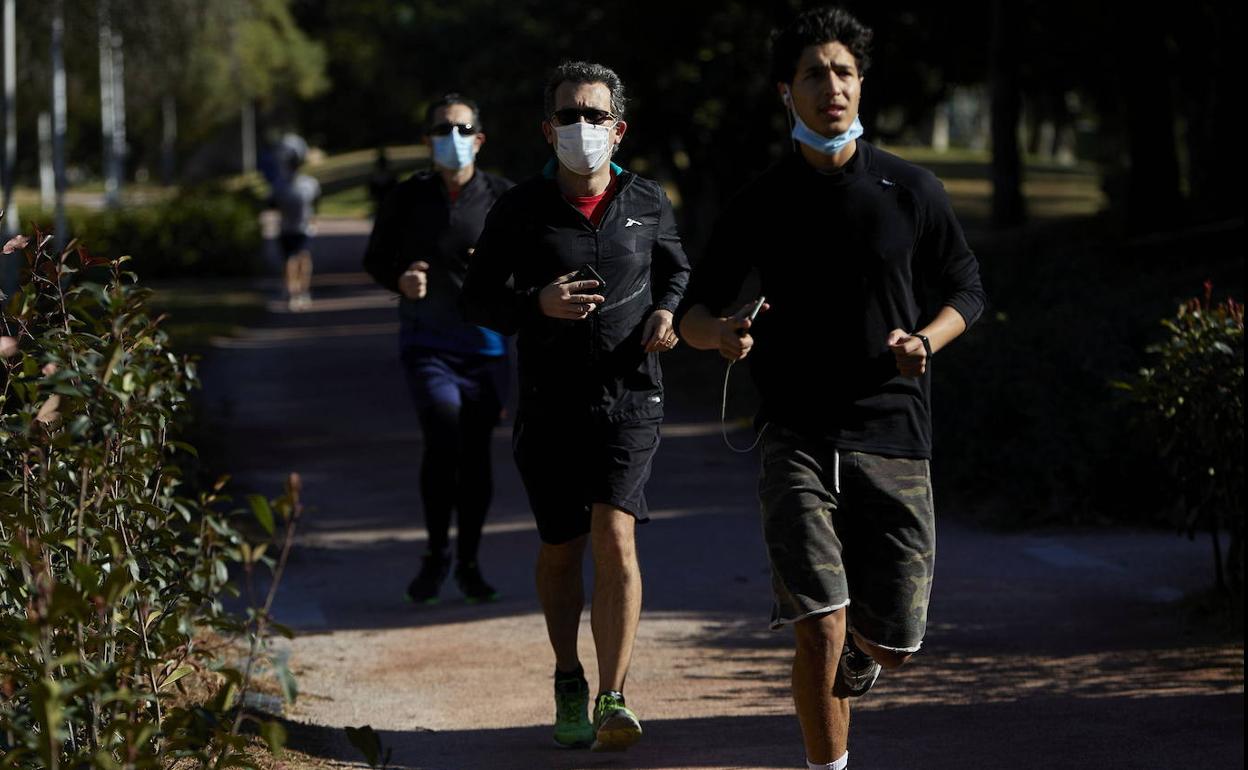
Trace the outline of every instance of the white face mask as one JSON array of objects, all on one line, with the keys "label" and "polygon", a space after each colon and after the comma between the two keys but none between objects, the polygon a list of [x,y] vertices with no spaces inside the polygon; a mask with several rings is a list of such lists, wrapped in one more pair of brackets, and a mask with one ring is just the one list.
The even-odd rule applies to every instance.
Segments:
[{"label": "white face mask", "polygon": [[610,137],[615,124],[595,125],[581,121],[570,125],[553,127],[556,135],[556,154],[560,162],[567,168],[577,174],[587,176],[603,166],[610,159],[612,147]]}]

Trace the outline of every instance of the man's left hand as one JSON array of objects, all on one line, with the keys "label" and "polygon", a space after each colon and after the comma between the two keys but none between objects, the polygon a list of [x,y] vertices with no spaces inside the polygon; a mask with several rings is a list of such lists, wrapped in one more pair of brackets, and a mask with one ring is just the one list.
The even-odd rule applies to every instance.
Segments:
[{"label": "man's left hand", "polygon": [[920,338],[909,334],[900,329],[894,329],[888,336],[887,345],[894,354],[898,370],[903,376],[916,378],[924,374],[926,370],[928,358],[923,342]]},{"label": "man's left hand", "polygon": [[673,328],[673,313],[668,310],[660,309],[654,311],[647,321],[643,333],[643,340],[642,344],[645,352],[664,352],[672,349],[680,342]]}]

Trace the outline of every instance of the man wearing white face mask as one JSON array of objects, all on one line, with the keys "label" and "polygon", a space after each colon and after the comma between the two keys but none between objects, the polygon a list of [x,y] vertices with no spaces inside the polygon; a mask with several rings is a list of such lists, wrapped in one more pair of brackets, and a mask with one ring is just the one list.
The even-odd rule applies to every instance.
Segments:
[{"label": "man wearing white face mask", "polygon": [[[931,453],[930,378],[933,357],[977,319],[985,303],[977,266],[939,180],[926,171],[863,141],[858,115],[872,32],[841,8],[807,10],[774,38],[772,78],[790,120],[794,152],[749,185],[724,212],[693,275],[679,314],[681,334],[695,348],[716,350],[732,363],[747,357],[759,391],[762,467],[759,490],[764,536],[773,576],[772,629],[792,626],[795,644],[792,691],[810,770],[843,770],[848,764],[849,699],[866,694],[883,668],[901,666],[918,650],[924,637],[935,555],[935,526],[928,461]],[[749,271],[757,271],[767,306],[756,322],[725,313]]]},{"label": "man wearing white face mask", "polygon": [[[469,319],[504,333],[517,333],[521,395],[512,444],[541,538],[536,582],[555,659],[556,742],[567,747],[590,745],[596,750],[623,750],[641,737],[641,724],[624,702],[623,690],[640,613],[641,583],[634,542],[634,523],[648,519],[644,488],[659,438],[664,396],[657,355],[677,344],[671,318],[685,287],[689,267],[676,230],[671,205],[661,187],[610,162],[627,130],[623,84],[611,69],[582,61],[560,65],[547,82],[542,132],[555,154],[542,174],[505,193],[490,214],[470,266],[463,296]],[[584,603],[582,557],[588,543],[595,569],[591,621],[598,662],[598,691],[591,723],[586,714],[589,691],[577,650],[578,626]]]},{"label": "man wearing white face mask", "polygon": [[431,149],[434,171],[417,174],[396,186],[381,203],[364,260],[365,269],[382,285],[400,295],[400,354],[425,441],[419,479],[428,541],[421,568],[406,590],[408,600],[422,605],[437,602],[441,584],[451,571],[449,529],[453,515],[458,517],[454,576],[461,592],[469,602],[494,601],[499,595],[485,580],[477,563],[478,547],[492,492],[490,438],[499,418],[508,379],[506,347],[500,335],[464,321],[457,303],[469,259],[491,206],[512,183],[476,168],[476,155],[485,140],[476,104],[457,94],[447,94],[427,110],[426,143]]}]

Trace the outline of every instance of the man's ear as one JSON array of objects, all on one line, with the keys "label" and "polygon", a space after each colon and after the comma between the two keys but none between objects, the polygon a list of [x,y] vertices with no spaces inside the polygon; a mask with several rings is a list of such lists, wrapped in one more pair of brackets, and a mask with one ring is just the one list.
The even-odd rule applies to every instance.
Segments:
[{"label": "man's ear", "polygon": [[628,126],[627,122],[620,120],[618,120],[614,128],[614,132],[617,137],[617,143],[622,140],[623,137],[627,130]]},{"label": "man's ear", "polygon": [[478,132],[475,136],[475,149],[479,151],[481,147],[485,142],[486,138],[486,134],[483,132]]},{"label": "man's ear", "polygon": [[541,126],[542,131],[547,143],[553,146],[556,144],[555,134],[553,128],[548,121],[542,121]]}]

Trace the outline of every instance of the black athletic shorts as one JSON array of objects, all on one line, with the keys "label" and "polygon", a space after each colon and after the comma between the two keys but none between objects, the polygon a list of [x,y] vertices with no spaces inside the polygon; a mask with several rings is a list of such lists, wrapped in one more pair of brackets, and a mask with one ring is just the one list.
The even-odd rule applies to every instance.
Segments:
[{"label": "black athletic shorts", "polygon": [[308,234],[293,232],[279,234],[279,244],[284,258],[289,258],[294,256],[307,249],[309,238]]},{"label": "black athletic shorts", "polygon": [[543,542],[554,545],[568,542],[590,532],[591,506],[600,502],[630,513],[639,523],[649,520],[644,488],[650,474],[652,459],[659,442],[660,418],[622,423],[580,422],[571,430],[566,422],[552,418],[527,419],[521,407],[513,429],[513,453]]}]

